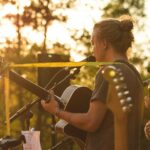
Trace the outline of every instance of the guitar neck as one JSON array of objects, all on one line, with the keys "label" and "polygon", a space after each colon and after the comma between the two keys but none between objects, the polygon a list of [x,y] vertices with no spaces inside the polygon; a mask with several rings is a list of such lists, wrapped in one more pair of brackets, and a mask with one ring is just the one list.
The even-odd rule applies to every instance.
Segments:
[{"label": "guitar neck", "polygon": [[[29,80],[24,78],[14,71],[10,70],[12,71],[9,71],[9,78],[16,83],[24,88],[28,90],[40,98],[45,100],[49,99],[49,95],[50,95],[48,91],[40,86],[34,83]],[[60,101],[60,96],[59,98],[56,94],[55,96],[58,101]]]},{"label": "guitar neck", "polygon": [[115,117],[114,119],[115,121],[115,150],[129,150],[128,147],[128,133],[127,120],[127,116],[125,116],[123,120],[119,120],[119,119]]}]

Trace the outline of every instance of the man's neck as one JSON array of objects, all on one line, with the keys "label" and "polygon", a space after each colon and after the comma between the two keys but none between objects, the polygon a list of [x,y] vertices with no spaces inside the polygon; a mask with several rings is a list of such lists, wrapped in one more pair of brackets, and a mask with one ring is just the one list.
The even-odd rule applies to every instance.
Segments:
[{"label": "man's neck", "polygon": [[117,52],[113,50],[109,50],[105,58],[106,61],[110,61],[123,60],[128,61],[128,59],[125,53],[121,54],[122,53],[117,53]]}]

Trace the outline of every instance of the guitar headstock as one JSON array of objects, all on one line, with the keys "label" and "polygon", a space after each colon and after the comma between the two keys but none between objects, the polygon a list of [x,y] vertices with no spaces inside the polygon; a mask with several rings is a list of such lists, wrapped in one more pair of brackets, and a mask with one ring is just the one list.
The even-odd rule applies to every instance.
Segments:
[{"label": "guitar headstock", "polygon": [[[110,86],[114,87],[113,88],[113,92],[115,92],[111,94],[111,96],[113,100],[111,100],[111,103],[109,107],[113,110],[116,111],[116,109],[122,109],[120,110],[124,113],[129,113],[132,109],[133,107],[132,98],[130,94],[130,92],[126,83],[125,80],[124,76],[121,70],[122,69],[119,69],[114,66],[109,65],[109,66],[104,67],[104,70],[103,68],[102,73],[104,77],[110,84]],[[116,92],[116,96],[114,96],[115,94]]]}]

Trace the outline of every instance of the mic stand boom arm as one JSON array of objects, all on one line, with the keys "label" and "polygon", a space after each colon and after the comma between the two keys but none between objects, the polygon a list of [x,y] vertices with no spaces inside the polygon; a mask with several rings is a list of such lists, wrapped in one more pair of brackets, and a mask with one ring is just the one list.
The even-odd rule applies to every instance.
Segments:
[{"label": "mic stand boom arm", "polygon": [[[40,102],[41,98],[42,97],[35,99],[33,102],[29,103],[28,104],[24,106],[20,109],[13,115],[10,117],[10,122],[14,121],[14,120],[25,113],[33,106],[37,103]],[[10,71],[10,79],[14,81],[19,84],[21,84],[24,88],[24,84],[18,83],[20,80],[19,81],[17,80],[18,78],[24,81],[24,79],[27,83],[29,81],[25,79],[19,75],[15,72],[14,71]],[[62,80],[53,86],[51,89],[55,89],[58,85],[62,84],[63,82],[69,78],[70,78],[75,74],[76,74],[77,71],[78,73],[78,69],[73,69],[73,71]],[[45,89],[48,89],[51,81],[46,85]],[[58,97],[57,97],[57,98],[61,99]],[[26,88],[28,89],[27,86]]]}]

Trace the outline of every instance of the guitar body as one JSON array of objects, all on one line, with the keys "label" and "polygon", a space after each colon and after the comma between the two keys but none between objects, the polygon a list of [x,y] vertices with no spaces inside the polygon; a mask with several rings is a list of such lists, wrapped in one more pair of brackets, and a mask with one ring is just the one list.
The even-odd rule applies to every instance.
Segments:
[{"label": "guitar body", "polygon": [[[63,102],[65,107],[64,110],[69,112],[76,113],[84,113],[88,111],[89,107],[90,100],[92,92],[89,88],[85,87],[81,87],[73,85],[72,85],[68,87],[67,87],[63,93],[61,97],[61,101]],[[77,141],[84,143],[86,138],[86,132],[71,125],[67,122],[61,119],[61,120],[57,122],[55,126],[57,131],[61,132],[69,136],[74,138]],[[79,142],[78,144],[80,145]]]}]

